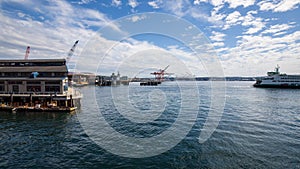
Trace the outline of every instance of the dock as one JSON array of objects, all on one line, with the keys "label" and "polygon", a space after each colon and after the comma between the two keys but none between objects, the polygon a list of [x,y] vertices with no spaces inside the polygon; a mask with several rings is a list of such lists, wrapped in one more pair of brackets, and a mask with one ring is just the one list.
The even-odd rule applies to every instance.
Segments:
[{"label": "dock", "polygon": [[24,111],[44,112],[49,111],[57,112],[59,111],[63,112],[67,111],[68,112],[76,110],[80,105],[80,101],[82,97],[80,92],[70,87],[67,75],[68,71],[65,59],[33,59],[31,60],[0,60],[0,110],[9,111],[15,111],[19,112]]},{"label": "dock", "polygon": [[18,107],[2,105],[0,108],[1,111],[18,112],[65,112],[69,113],[74,111],[78,108],[76,107],[34,107],[22,106],[18,106]]}]

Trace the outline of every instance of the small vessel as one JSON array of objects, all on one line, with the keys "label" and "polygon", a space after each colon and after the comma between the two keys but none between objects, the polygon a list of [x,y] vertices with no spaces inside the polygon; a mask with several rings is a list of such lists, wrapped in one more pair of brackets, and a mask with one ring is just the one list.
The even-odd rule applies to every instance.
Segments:
[{"label": "small vessel", "polygon": [[279,71],[280,67],[279,68],[278,64],[276,68],[275,66],[275,70],[267,73],[268,76],[257,78],[256,79],[256,83],[252,85],[255,87],[266,88],[296,88],[300,89],[300,75],[288,75],[284,73],[280,73]]},{"label": "small vessel", "polygon": [[147,81],[145,82],[140,82],[140,86],[158,86],[156,85],[161,84],[161,81]]}]

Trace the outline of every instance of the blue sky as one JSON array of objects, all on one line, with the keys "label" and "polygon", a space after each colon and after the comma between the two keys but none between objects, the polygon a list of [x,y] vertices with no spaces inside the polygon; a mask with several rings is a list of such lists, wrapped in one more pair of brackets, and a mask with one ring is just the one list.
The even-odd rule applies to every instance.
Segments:
[{"label": "blue sky", "polygon": [[[213,75],[208,69],[221,69],[225,76],[260,76],[271,70],[279,63],[282,71],[291,74],[300,74],[300,0],[164,0],[153,0],[149,1],[135,0],[107,0],[103,1],[89,0],[52,1],[24,0],[0,0],[0,6],[1,10],[0,15],[1,28],[0,37],[0,59],[24,59],[26,47],[31,45],[31,52],[29,58],[65,58],[68,52],[76,40],[80,40],[74,55],[73,63],[81,64],[80,71],[94,71],[90,67],[96,66],[97,73],[109,74],[113,71],[119,71],[130,76],[134,76],[146,70],[162,68],[170,64],[169,71],[179,76],[202,76]],[[179,38],[170,37],[165,34],[150,33],[152,29],[158,31],[165,29],[175,33],[186,22],[196,27],[201,33],[192,35],[196,37],[201,35],[204,41],[213,47],[214,53],[207,52],[212,48],[206,49],[204,53],[214,55],[220,64],[210,65],[205,61],[207,56],[202,60],[197,59],[195,52]],[[179,19],[178,25],[164,24],[162,19],[152,23],[146,22],[142,26],[149,31],[138,34],[131,34],[124,39],[117,40],[121,34],[132,32],[136,23],[142,20],[147,21],[148,12],[162,14],[168,14],[165,19],[170,16]],[[106,53],[108,57],[100,57]]]}]

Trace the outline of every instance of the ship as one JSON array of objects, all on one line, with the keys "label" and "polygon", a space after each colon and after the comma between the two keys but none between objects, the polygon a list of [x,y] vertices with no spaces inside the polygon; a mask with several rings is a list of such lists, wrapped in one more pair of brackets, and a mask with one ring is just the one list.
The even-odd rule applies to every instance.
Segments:
[{"label": "ship", "polygon": [[252,85],[255,87],[266,88],[291,88],[300,89],[300,75],[288,75],[284,73],[280,73],[279,69],[280,69],[279,65],[277,65],[274,71],[267,72],[267,76],[256,78],[256,83]]}]

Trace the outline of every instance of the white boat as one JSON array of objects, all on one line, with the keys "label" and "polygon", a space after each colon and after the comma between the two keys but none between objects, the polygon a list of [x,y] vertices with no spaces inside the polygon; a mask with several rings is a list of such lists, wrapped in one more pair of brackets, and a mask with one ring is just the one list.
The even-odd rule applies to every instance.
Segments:
[{"label": "white boat", "polygon": [[277,67],[275,67],[275,71],[272,71],[267,73],[268,76],[257,78],[256,79],[256,83],[252,86],[256,87],[267,88],[299,88],[300,90],[300,75],[288,75],[284,73],[280,73],[279,70],[280,68],[277,64]]}]

